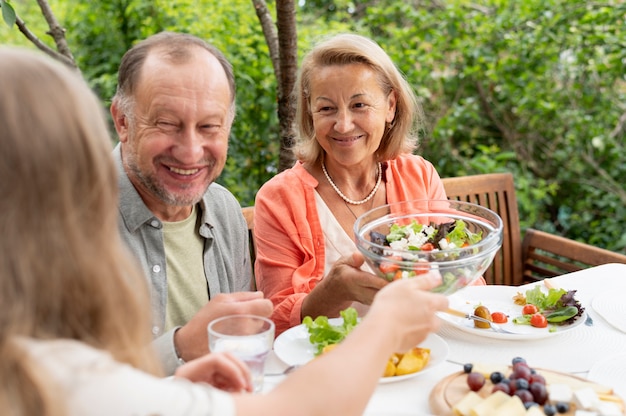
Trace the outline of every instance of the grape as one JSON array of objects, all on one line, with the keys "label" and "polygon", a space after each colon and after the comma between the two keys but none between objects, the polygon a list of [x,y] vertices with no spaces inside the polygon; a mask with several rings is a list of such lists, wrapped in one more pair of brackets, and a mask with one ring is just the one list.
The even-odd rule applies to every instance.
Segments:
[{"label": "grape", "polygon": [[533,373],[529,381],[531,384],[536,382],[544,385],[546,384],[546,380],[545,379],[542,375],[537,373]]},{"label": "grape", "polygon": [[556,409],[558,413],[566,413],[568,412],[570,407],[568,402],[557,402],[556,405]]},{"label": "grape", "polygon": [[520,357],[516,357],[512,359],[512,365],[514,365],[521,362],[522,363],[526,363],[526,360],[524,358]]},{"label": "grape", "polygon": [[533,396],[531,392],[529,390],[525,389],[519,389],[515,391],[514,395],[520,398],[522,402],[522,403],[533,402]]},{"label": "grape", "polygon": [[521,364],[516,364],[513,369],[513,373],[516,379],[524,379],[527,381],[529,381],[531,377],[531,372],[530,368],[525,365]]},{"label": "grape", "polygon": [[496,384],[495,384],[492,390],[492,393],[495,393],[497,391],[501,391],[509,395],[511,394],[510,387],[508,383],[501,382]]},{"label": "grape", "polygon": [[473,364],[469,363],[467,363],[463,365],[463,369],[464,373],[468,374],[471,373],[471,372],[473,368]]},{"label": "grape", "polygon": [[501,372],[497,371],[496,371],[490,374],[490,380],[493,384],[497,384],[501,382],[504,378],[504,376]]},{"label": "grape", "polygon": [[556,409],[554,405],[550,404],[545,404],[543,409],[546,416],[554,416],[556,413]]},{"label": "grape", "polygon": [[477,391],[481,389],[484,385],[486,380],[485,379],[484,375],[481,373],[476,372],[472,372],[468,374],[467,381],[469,388],[473,391]]},{"label": "grape", "polygon": [[541,384],[540,382],[534,382],[529,385],[529,390],[532,394],[535,402],[541,405],[545,404],[548,398],[548,393],[545,384]]},{"label": "grape", "polygon": [[524,379],[515,379],[510,382],[511,392],[514,393],[518,390],[528,390],[529,386],[528,381]]}]

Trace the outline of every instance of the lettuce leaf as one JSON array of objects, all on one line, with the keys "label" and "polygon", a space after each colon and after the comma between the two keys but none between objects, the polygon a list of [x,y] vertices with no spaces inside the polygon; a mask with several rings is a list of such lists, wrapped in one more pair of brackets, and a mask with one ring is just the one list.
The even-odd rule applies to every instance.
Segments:
[{"label": "lettuce leaf", "polygon": [[350,307],[340,312],[343,322],[339,325],[332,325],[329,321],[328,317],[324,316],[319,316],[313,320],[310,316],[306,316],[302,322],[306,327],[309,333],[309,339],[312,345],[316,346],[316,355],[321,354],[323,350],[327,345],[339,343],[349,334],[358,323],[358,314],[355,308]]}]

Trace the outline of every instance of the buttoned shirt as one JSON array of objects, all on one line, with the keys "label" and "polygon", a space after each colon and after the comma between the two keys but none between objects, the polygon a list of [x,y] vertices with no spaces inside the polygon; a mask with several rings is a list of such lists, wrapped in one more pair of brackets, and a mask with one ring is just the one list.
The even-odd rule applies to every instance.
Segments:
[{"label": "buttoned shirt", "polygon": [[[147,207],[130,181],[122,165],[120,143],[113,150],[113,156],[118,172],[119,192],[119,228],[123,239],[135,256],[148,279],[152,311],[152,330],[155,346],[162,360],[165,372],[172,375],[179,363],[174,346],[174,332],[179,328],[173,328],[164,333],[167,298],[167,276],[165,251],[163,242],[162,223]],[[209,299],[217,294],[251,290],[252,268],[250,261],[247,225],[241,211],[241,207],[234,195],[221,185],[212,182],[198,205],[201,217],[199,233],[204,239],[204,251],[203,256],[204,272],[209,292]]]}]

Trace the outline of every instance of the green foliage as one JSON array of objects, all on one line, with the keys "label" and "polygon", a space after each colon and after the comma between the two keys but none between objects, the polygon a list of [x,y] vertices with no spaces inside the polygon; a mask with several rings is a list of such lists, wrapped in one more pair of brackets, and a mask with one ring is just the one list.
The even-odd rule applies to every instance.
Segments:
[{"label": "green foliage", "polygon": [[[419,152],[433,162],[443,177],[508,170],[515,174],[522,226],[533,227],[626,253],[626,186],[622,178],[626,177],[625,137],[626,125],[626,2],[615,0],[597,3],[580,0],[499,0],[434,2],[383,0],[359,2],[347,0],[305,0],[298,2],[298,44],[300,57],[322,35],[350,31],[373,37],[388,52],[416,90],[428,116]],[[276,84],[266,44],[250,0],[219,1],[215,0],[94,0],[89,2],[52,0],[50,5],[67,31],[68,42],[84,75],[107,105],[114,92],[117,66],[122,55],[135,41],[162,30],[185,31],[205,38],[224,51],[236,69],[238,89],[237,116],[232,134],[227,165],[219,181],[231,189],[243,205],[252,205],[257,188],[276,173],[280,139],[276,111]],[[35,33],[43,34],[47,29],[35,2],[24,2],[14,6]],[[2,43],[29,45],[15,27],[1,26]],[[8,11],[6,0],[0,0],[3,14]]]},{"label": "green foliage", "polygon": [[382,2],[368,9],[365,25],[375,29],[375,37],[405,73],[421,97],[428,116],[428,135],[423,138],[421,152],[436,165],[443,177],[504,170],[512,171],[516,176],[522,219],[525,227],[532,226],[611,249],[624,251],[626,236],[626,188],[621,180],[625,170],[623,116],[626,112],[626,85],[624,77],[626,35],[623,30],[626,5],[622,2],[595,4],[571,0],[484,1],[479,5],[458,0],[439,6],[419,6],[396,2]]}]

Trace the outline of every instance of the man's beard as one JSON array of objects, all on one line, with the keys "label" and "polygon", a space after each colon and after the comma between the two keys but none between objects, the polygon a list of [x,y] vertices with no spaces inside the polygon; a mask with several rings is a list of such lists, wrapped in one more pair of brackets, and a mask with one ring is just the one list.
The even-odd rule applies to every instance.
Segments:
[{"label": "man's beard", "polygon": [[[134,155],[127,155],[126,160],[127,166],[133,174],[138,182],[140,183],[155,196],[167,205],[174,206],[187,206],[194,205],[199,202],[214,179],[210,181],[204,189],[196,195],[192,195],[184,193],[176,193],[168,191],[159,181],[155,174],[146,174],[141,170],[136,162]],[[214,160],[207,164],[207,166],[210,170],[215,167],[216,163]],[[184,185],[182,189],[184,190]]]}]

